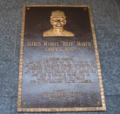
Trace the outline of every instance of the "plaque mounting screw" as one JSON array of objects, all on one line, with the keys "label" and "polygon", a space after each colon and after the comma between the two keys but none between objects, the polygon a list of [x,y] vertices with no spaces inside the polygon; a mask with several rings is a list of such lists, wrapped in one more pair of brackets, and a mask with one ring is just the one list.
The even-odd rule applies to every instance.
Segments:
[{"label": "plaque mounting screw", "polygon": [[27,10],[31,9],[29,8],[28,6]]},{"label": "plaque mounting screw", "polygon": [[22,104],[26,105],[26,102],[25,102]]},{"label": "plaque mounting screw", "polygon": [[97,100],[97,104],[100,104],[99,100],[98,102]]},{"label": "plaque mounting screw", "polygon": [[84,10],[87,10],[85,7]]}]

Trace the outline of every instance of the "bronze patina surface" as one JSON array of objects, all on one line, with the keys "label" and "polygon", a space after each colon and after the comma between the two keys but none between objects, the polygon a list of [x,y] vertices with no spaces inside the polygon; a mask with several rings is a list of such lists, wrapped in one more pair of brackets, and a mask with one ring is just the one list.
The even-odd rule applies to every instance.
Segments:
[{"label": "bronze patina surface", "polygon": [[21,39],[20,56],[19,73],[18,96],[18,112],[48,112],[81,111],[105,111],[106,109],[102,78],[99,57],[96,38],[94,28],[90,6],[88,5],[23,5],[23,13],[22,26]]}]

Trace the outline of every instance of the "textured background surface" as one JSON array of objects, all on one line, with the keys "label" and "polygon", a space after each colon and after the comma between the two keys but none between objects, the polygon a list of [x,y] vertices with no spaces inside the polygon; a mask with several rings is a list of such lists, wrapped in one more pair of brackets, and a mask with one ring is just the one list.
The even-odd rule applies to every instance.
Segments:
[{"label": "textured background surface", "polygon": [[[88,4],[91,6],[96,35],[98,45],[98,49],[100,58],[102,72],[103,80],[104,87],[106,100],[107,110],[106,112],[79,112],[77,113],[86,114],[120,114],[120,69],[119,71],[120,65],[120,0],[4,0],[0,0],[0,114],[18,114],[17,111],[17,100],[18,82],[19,60],[19,54],[21,31],[22,12],[23,4],[80,4],[84,5]],[[30,113],[31,114],[38,114],[36,113]],[[25,113],[25,114],[29,114],[29,113]],[[74,112],[70,113],[73,114]]]}]

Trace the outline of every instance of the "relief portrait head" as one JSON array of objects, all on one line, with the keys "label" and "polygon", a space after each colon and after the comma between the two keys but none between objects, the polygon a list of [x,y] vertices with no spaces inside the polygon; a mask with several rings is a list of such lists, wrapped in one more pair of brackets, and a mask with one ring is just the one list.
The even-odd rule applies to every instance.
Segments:
[{"label": "relief portrait head", "polygon": [[74,35],[75,34],[71,32],[64,29],[64,25],[65,25],[67,21],[66,22],[66,17],[64,12],[59,10],[55,10],[57,11],[52,11],[50,18],[50,22],[53,26],[54,27],[48,30],[43,32],[43,37],[47,37],[58,36],[66,36],[67,37],[68,36],[73,37]]}]

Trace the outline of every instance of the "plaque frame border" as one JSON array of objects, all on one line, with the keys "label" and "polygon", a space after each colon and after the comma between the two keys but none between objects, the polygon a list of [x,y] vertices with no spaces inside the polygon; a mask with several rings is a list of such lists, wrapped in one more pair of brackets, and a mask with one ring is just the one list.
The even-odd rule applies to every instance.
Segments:
[{"label": "plaque frame border", "polygon": [[[38,4],[34,5],[28,4],[30,5],[24,4],[23,6],[22,21],[21,36],[20,51],[19,68],[19,75],[18,90],[18,94],[17,111],[20,112],[69,112],[86,111],[106,111],[106,107],[104,91],[103,87],[102,78],[100,63],[98,50],[96,38],[94,27],[93,21],[92,14],[91,10],[90,5],[36,5]],[[23,61],[23,57],[24,41],[24,37],[25,23],[25,19],[26,7],[88,7],[89,16],[90,22],[92,33],[94,46],[96,59],[98,72],[99,83],[100,91],[101,95],[102,107],[78,107],[70,108],[72,107],[60,108],[21,108],[22,91],[22,77]]]}]

